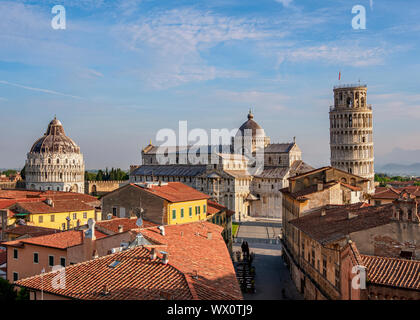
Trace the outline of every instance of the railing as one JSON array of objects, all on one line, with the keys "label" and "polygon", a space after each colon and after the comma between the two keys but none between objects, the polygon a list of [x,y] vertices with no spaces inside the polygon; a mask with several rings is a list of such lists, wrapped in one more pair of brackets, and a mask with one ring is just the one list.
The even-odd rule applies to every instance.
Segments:
[{"label": "railing", "polygon": [[363,87],[367,87],[367,84],[363,84],[359,83],[357,84],[342,84],[334,86],[334,89],[347,88]]}]

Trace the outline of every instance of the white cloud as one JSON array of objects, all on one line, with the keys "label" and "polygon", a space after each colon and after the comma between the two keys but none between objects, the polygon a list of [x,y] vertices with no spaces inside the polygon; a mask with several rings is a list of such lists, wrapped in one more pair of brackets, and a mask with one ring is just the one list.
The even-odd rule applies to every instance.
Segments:
[{"label": "white cloud", "polygon": [[331,43],[333,44],[306,47],[302,47],[295,49],[289,49],[278,54],[278,62],[279,64],[285,61],[298,62],[309,62],[320,61],[329,64],[338,64],[359,67],[374,65],[379,65],[384,63],[384,58],[388,53],[386,49],[382,47],[365,48],[358,45],[354,46],[342,45],[338,43]]},{"label": "white cloud", "polygon": [[27,90],[41,92],[45,93],[50,94],[68,97],[78,99],[84,99],[81,97],[77,96],[63,93],[52,90],[39,88],[27,86],[9,82],[8,81],[0,80],[0,84],[2,84],[12,86],[19,88],[21,88]]},{"label": "white cloud", "polygon": [[293,1],[294,0],[275,0],[276,2],[281,3],[284,7],[288,7]]},{"label": "white cloud", "polygon": [[168,87],[192,81],[202,81],[215,79],[221,77],[225,78],[242,76],[242,73],[234,70],[227,70],[208,65],[207,61],[202,57],[202,53],[218,44],[229,41],[242,40],[255,40],[264,38],[268,35],[263,32],[257,31],[256,22],[247,20],[221,16],[207,12],[203,12],[192,9],[176,9],[168,11],[161,12],[154,15],[145,17],[134,24],[120,26],[114,30],[116,36],[122,39],[127,48],[138,53],[140,59],[148,60],[141,69],[140,77],[147,79],[152,86],[160,88]]},{"label": "white cloud", "polygon": [[291,98],[287,96],[280,93],[268,92],[256,90],[238,91],[219,90],[216,92],[216,96],[222,99],[241,103],[246,107],[258,110],[282,111],[288,108],[284,105]]}]

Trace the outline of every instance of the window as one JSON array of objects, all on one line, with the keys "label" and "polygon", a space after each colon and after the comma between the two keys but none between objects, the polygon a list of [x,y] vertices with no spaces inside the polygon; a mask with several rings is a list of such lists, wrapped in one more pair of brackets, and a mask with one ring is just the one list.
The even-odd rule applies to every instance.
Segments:
[{"label": "window", "polygon": [[189,216],[192,217],[192,207],[189,207]]},{"label": "window", "polygon": [[13,272],[13,281],[18,281],[19,277],[17,272]]},{"label": "window", "polygon": [[336,265],[335,270],[335,285],[338,289],[340,286],[340,274],[339,269]]},{"label": "window", "polygon": [[180,214],[182,219],[183,217],[184,219],[184,208],[181,208]]},{"label": "window", "polygon": [[39,254],[36,252],[34,252],[33,257],[33,263],[34,263],[38,264],[39,262]]},{"label": "window", "polygon": [[303,258],[305,255],[305,244],[306,243],[302,242],[302,254]]},{"label": "window", "polygon": [[408,220],[410,220],[411,222],[412,218],[412,210],[408,210],[407,215]]},{"label": "window", "polygon": [[38,217],[39,223],[43,223],[43,216],[41,215]]},{"label": "window", "polygon": [[206,211],[206,205],[203,205],[203,212],[205,215]]},{"label": "window", "polygon": [[323,258],[323,269],[322,273],[325,278],[327,277],[327,262],[326,258]]},{"label": "window", "polygon": [[49,266],[52,266],[50,267],[54,266],[54,256],[53,255],[49,255]]},{"label": "window", "polygon": [[311,262],[312,266],[315,266],[315,251],[313,248],[312,251]]},{"label": "window", "polygon": [[64,223],[62,223],[62,230],[65,230],[66,228],[66,224]]},{"label": "window", "polygon": [[50,218],[50,222],[55,222],[55,215],[51,215]]},{"label": "window", "polygon": [[64,267],[66,266],[66,258],[62,257],[60,259],[60,265]]},{"label": "window", "polygon": [[176,209],[172,210],[172,219],[175,220],[176,218],[176,210],[174,210]]},{"label": "window", "polygon": [[16,249],[13,249],[13,258],[17,260],[18,258],[18,249],[14,248]]},{"label": "window", "polygon": [[117,208],[113,207],[115,208],[112,208],[112,212],[113,216],[117,216]]},{"label": "window", "polygon": [[77,218],[77,213],[73,213],[73,220],[76,220]]},{"label": "window", "polygon": [[87,212],[84,212],[83,214],[83,218],[86,219],[87,219]]}]

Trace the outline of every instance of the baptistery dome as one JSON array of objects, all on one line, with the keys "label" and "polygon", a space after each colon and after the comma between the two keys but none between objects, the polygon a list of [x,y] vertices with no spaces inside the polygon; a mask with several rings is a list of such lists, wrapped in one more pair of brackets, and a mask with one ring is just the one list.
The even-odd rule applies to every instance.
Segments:
[{"label": "baptistery dome", "polygon": [[43,137],[37,140],[33,145],[30,152],[39,153],[55,152],[70,153],[80,153],[80,149],[74,141],[65,134],[64,129],[60,121],[54,118],[49,124],[46,132]]},{"label": "baptistery dome", "polygon": [[27,156],[25,171],[25,176],[26,188],[32,190],[48,190],[61,191],[84,192],[84,163],[83,156],[77,144],[65,134],[62,123],[58,120],[55,117],[49,124],[44,136],[37,140],[31,148]]}]

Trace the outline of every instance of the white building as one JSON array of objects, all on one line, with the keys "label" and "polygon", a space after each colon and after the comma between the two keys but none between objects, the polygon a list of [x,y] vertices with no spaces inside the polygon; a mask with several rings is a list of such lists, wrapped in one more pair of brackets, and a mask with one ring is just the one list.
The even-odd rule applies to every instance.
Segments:
[{"label": "white building", "polygon": [[33,190],[43,190],[66,191],[84,193],[84,174],[85,170],[83,157],[78,146],[73,140],[66,136],[62,125],[60,121],[55,118],[49,123],[46,133],[34,143],[30,151],[27,155],[25,170],[25,177],[26,189]]},{"label": "white building", "polygon": [[[211,196],[214,200],[235,212],[234,220],[242,220],[250,217],[282,219],[282,196],[280,189],[288,186],[288,178],[314,169],[301,160],[301,151],[295,141],[288,143],[270,143],[270,138],[266,136],[263,129],[253,120],[254,116],[249,112],[247,121],[239,129],[236,135],[232,139],[232,146],[206,146],[204,158],[211,159],[216,155],[218,159],[217,163],[209,162],[205,164],[194,164],[182,161],[188,152],[197,150],[187,146],[167,147],[167,155],[173,155],[170,163],[163,164],[158,161],[159,153],[159,147],[150,144],[142,150],[142,166],[130,166],[130,182],[159,181],[180,181]],[[262,171],[257,174],[252,174],[252,164],[248,164],[248,158],[240,153],[250,153],[255,154],[259,148],[263,148],[264,166]],[[247,135],[246,129],[252,133],[252,141],[251,150],[244,150],[238,147],[243,143],[243,137]]]}]

